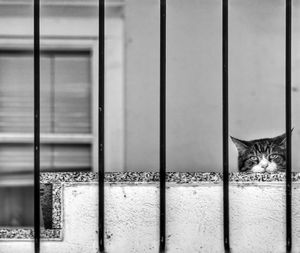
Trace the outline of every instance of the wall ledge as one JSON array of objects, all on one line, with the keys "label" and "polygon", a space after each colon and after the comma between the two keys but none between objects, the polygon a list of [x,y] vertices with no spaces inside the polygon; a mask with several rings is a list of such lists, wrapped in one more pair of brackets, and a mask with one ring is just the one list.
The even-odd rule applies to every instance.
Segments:
[{"label": "wall ledge", "polygon": [[[222,173],[217,173],[213,172],[209,173],[205,172],[166,172],[166,182],[171,183],[183,184],[194,183],[222,183]],[[105,183],[155,183],[159,182],[159,172],[107,172],[105,175]],[[90,172],[64,172],[62,173],[42,173],[40,177],[41,183],[59,183],[82,182],[98,182],[98,174]],[[285,172],[280,172],[276,173],[230,173],[229,178],[230,182],[285,182]],[[300,181],[300,173],[292,173],[292,178],[293,182]]]},{"label": "wall ledge", "polygon": [[[46,240],[63,240],[63,216],[62,205],[63,201],[62,196],[63,186],[73,185],[75,183],[98,183],[98,174],[90,172],[65,172],[61,173],[41,173],[40,178],[41,184],[52,184],[52,229],[41,229],[41,239]],[[166,182],[170,185],[194,186],[195,185],[215,185],[222,184],[222,173],[180,172],[168,172],[166,175]],[[118,185],[122,184],[129,185],[135,185],[139,184],[148,185],[158,185],[159,179],[159,172],[117,172],[112,173],[108,172],[105,175],[105,179],[106,185]],[[245,186],[250,185],[264,185],[268,183],[284,183],[286,178],[284,171],[279,173],[231,173],[229,178],[231,186],[236,184]],[[34,233],[33,228],[12,228],[2,227],[0,230],[0,240],[32,240],[34,237]],[[300,173],[292,173],[293,182],[300,182]]]},{"label": "wall ledge", "polygon": [[[32,228],[0,228],[0,240],[33,240],[34,238],[34,229]],[[61,240],[62,238],[62,230],[60,229],[41,229],[41,233],[40,235],[41,239],[49,240]]]}]

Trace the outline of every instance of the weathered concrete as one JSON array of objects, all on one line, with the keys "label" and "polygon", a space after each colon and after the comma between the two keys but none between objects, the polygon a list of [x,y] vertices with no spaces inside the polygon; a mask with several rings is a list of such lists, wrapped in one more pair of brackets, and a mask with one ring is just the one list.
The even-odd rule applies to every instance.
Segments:
[{"label": "weathered concrete", "polygon": [[[223,236],[222,183],[219,176],[214,174],[191,176],[187,174],[168,175],[167,192],[167,252],[177,253],[216,252],[223,252]],[[230,192],[230,230],[232,253],[241,252],[280,253],[285,252],[285,187],[283,173],[275,176],[249,176],[231,175]],[[129,253],[158,252],[159,218],[159,188],[156,180],[145,182],[149,179],[149,174],[142,174],[145,179],[143,183],[137,175],[132,182],[124,182],[130,175],[110,175],[105,187],[105,237],[106,253]],[[49,241],[44,239],[41,243],[41,252],[46,253],[58,252],[62,253],[97,252],[97,226],[98,222],[97,185],[95,174],[84,174],[68,177],[64,174],[62,201],[63,219],[63,235],[62,240]],[[293,252],[300,252],[300,201],[298,197],[300,190],[299,181],[295,175],[293,186]],[[0,245],[0,253],[33,253],[33,240],[1,240]],[[59,180],[63,181],[58,175],[52,178],[57,184]],[[251,177],[254,181],[248,181]]]}]

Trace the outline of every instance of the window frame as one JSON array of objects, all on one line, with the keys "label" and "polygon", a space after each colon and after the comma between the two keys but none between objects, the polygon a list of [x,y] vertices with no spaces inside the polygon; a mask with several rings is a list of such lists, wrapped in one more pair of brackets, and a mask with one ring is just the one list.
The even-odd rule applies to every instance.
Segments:
[{"label": "window frame", "polygon": [[[41,143],[46,144],[91,144],[91,163],[92,171],[94,172],[98,170],[98,112],[98,64],[98,37],[82,38],[58,38],[54,36],[41,36],[41,50],[58,52],[61,51],[77,52],[84,51],[89,52],[90,57],[91,97],[91,133],[87,134],[57,134],[47,133],[45,134],[41,133],[40,138]],[[32,38],[13,38],[0,38],[0,51],[7,52],[20,51],[24,50],[25,51],[33,50],[33,43]],[[0,133],[0,144],[11,143],[17,143],[24,144],[33,143],[33,134],[25,133]],[[21,178],[18,181],[17,177],[4,176],[0,181],[0,185],[7,185],[14,184],[21,181],[23,185],[32,185],[33,179],[31,175],[18,175]]]}]

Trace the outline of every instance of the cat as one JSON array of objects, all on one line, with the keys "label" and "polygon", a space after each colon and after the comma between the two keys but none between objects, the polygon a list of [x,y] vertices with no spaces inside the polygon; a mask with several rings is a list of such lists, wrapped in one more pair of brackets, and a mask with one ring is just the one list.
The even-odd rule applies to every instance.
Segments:
[{"label": "cat", "polygon": [[271,173],[279,171],[285,171],[286,165],[286,134],[282,134],[282,135],[272,138],[259,139],[247,141],[238,139],[230,136],[238,151],[238,166],[239,172],[261,172],[259,173],[267,172]]}]

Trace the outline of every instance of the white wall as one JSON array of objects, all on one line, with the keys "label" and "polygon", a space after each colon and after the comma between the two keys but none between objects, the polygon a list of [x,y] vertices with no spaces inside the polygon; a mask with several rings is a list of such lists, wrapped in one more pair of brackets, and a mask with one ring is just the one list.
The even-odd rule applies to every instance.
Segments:
[{"label": "white wall", "polygon": [[[167,253],[223,252],[223,231],[222,184],[204,182],[195,184],[168,184],[166,196],[167,200]],[[285,252],[285,188],[283,182],[253,182],[230,186],[230,239],[233,253],[257,253],[278,253]],[[159,190],[157,184],[124,184],[106,184],[105,189],[105,244],[107,253],[127,253],[158,252],[159,238]],[[41,241],[41,252],[46,253],[60,252],[65,253],[97,252],[97,225],[98,221],[97,184],[93,183],[65,183],[63,194],[63,241]],[[299,183],[293,183],[293,252],[300,252],[300,201],[297,197],[300,193]],[[11,241],[1,241],[0,253],[33,253],[33,241]]]},{"label": "white wall", "polygon": [[[167,166],[169,171],[220,171],[222,167],[222,62],[221,1],[217,0],[173,0],[167,2]],[[248,139],[271,137],[281,134],[285,131],[284,65],[285,39],[285,9],[283,0],[229,0],[229,133],[237,138]],[[155,0],[147,0],[143,1],[129,0],[126,6],[125,18],[126,26],[126,123],[126,170],[135,170],[153,168],[158,170],[159,148],[158,142],[159,136],[159,33],[159,2]],[[295,129],[293,133],[293,155],[294,170],[298,170],[300,161],[296,151],[300,148],[299,88],[299,41],[300,37],[299,20],[300,7],[298,2],[293,2],[293,88],[292,93],[293,115],[293,125]],[[237,162],[237,151],[230,141],[230,165],[232,170],[236,172]]]}]

